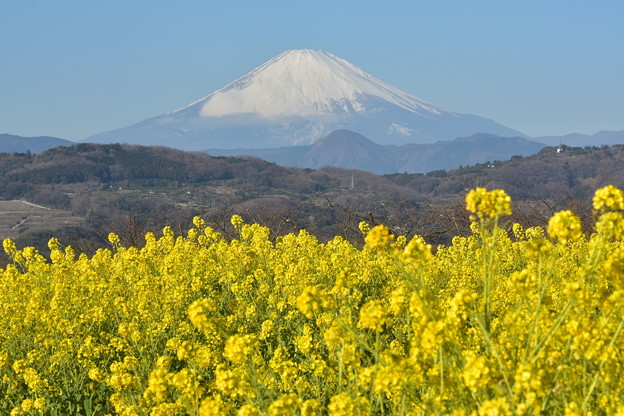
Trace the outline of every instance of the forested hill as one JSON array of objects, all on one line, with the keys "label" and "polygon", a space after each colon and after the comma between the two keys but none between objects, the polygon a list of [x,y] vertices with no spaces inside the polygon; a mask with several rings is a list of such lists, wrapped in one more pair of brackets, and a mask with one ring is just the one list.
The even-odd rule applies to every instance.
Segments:
[{"label": "forested hill", "polygon": [[387,175],[394,183],[408,187],[426,195],[439,196],[463,194],[466,190],[479,186],[491,189],[498,188],[505,189],[515,200],[574,199],[586,200],[591,197],[596,189],[609,184],[624,188],[624,145],[597,147],[551,147],[543,149],[540,153],[527,157],[514,156],[512,160],[503,162],[495,161],[449,171],[436,171],[423,175],[401,174]]},{"label": "forested hill", "polygon": [[34,183],[63,183],[67,184],[94,181],[105,183],[115,183],[121,181],[138,180],[174,181],[195,183],[217,180],[234,180],[258,182],[265,178],[272,178],[279,181],[291,175],[302,176],[298,172],[280,167],[274,164],[251,158],[234,158],[212,157],[199,153],[185,152],[169,148],[119,145],[78,144],[70,147],[57,147],[35,155],[24,153],[3,154],[0,158],[0,172],[5,182],[18,181]]},{"label": "forested hill", "polygon": [[[380,176],[363,171],[326,167],[317,170],[288,168],[254,158],[212,157],[202,153],[189,153],[162,147],[79,144],[71,147],[60,147],[37,154],[23,153],[0,153],[0,216],[0,238],[15,238],[19,246],[34,246],[45,252],[49,238],[54,236],[86,253],[107,245],[105,237],[110,232],[117,232],[125,244],[140,245],[146,232],[158,232],[168,224],[180,233],[190,226],[193,216],[199,215],[221,232],[232,233],[228,218],[234,213],[271,228],[275,236],[305,228],[322,240],[328,240],[337,235],[353,240],[362,239],[358,226],[359,221],[387,224],[398,235],[422,235],[432,243],[448,243],[453,235],[469,233],[469,223],[463,201],[467,190],[478,186],[505,189],[515,201],[511,220],[526,225],[544,225],[554,210],[574,208],[584,221],[584,230],[591,227],[591,196],[596,189],[611,183],[624,189],[624,146],[576,148],[547,148],[531,157],[514,157],[511,161],[487,163],[449,171],[436,171],[425,174],[399,174]],[[38,204],[40,213],[31,213],[32,204]],[[18,206],[31,207],[23,211],[15,211]],[[31,205],[19,204],[12,200],[22,200]],[[0,252],[0,265],[6,260]]]},{"label": "forested hill", "polygon": [[432,198],[464,195],[466,190],[478,186],[504,189],[515,199],[536,200],[554,198],[589,198],[596,188],[609,184],[624,188],[624,145],[577,148],[567,147],[543,149],[540,153],[527,157],[516,156],[510,161],[496,161],[448,171],[434,171],[427,174],[396,174],[380,176],[365,172],[336,168],[322,168],[318,170],[288,168],[250,157],[213,157],[200,153],[185,152],[168,148],[119,145],[78,144],[70,147],[59,147],[37,154],[24,153],[0,154],[0,198],[5,199],[22,197],[32,186],[50,184],[72,184],[89,183],[103,185],[138,183],[155,188],[172,183],[188,184],[219,183],[240,191],[254,194],[275,189],[294,194],[308,194],[327,190],[349,184],[350,178],[354,176],[354,184],[371,192],[379,192],[383,190],[402,198]]}]

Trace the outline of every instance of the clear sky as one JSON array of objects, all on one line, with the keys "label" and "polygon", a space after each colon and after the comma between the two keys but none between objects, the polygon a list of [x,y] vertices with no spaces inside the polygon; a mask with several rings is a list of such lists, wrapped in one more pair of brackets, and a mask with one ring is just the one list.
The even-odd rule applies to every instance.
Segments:
[{"label": "clear sky", "polygon": [[433,104],[455,112],[474,114],[492,119],[532,136],[565,134],[573,132],[592,134],[601,130],[624,130],[624,0],[440,0],[382,1],[352,0],[277,1],[121,0],[0,0],[0,132],[25,136],[48,135],[74,140],[131,124],[183,106],[213,92],[286,49],[323,49],[347,60],[384,81]]}]

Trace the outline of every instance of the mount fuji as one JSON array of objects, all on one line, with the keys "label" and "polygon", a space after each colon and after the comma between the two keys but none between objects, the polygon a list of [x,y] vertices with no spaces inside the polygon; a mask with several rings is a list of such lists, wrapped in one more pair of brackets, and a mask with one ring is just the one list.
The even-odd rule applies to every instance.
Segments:
[{"label": "mount fuji", "polygon": [[472,115],[458,114],[433,105],[383,82],[352,64],[328,52],[304,49],[286,51],[219,90],[184,107],[124,128],[98,134],[83,140],[94,143],[122,142],[145,145],[160,145],[195,151],[208,149],[261,148],[312,144],[336,129],[350,129],[368,137],[380,144],[432,143],[441,140],[448,140],[481,132],[502,136],[526,136],[491,120]]}]

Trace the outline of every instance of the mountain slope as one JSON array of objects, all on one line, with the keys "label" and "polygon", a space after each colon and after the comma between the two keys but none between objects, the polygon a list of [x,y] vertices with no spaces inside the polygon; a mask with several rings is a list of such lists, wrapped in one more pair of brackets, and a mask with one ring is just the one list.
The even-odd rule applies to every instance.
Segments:
[{"label": "mountain slope", "polygon": [[70,146],[75,144],[75,142],[58,138],[45,136],[37,137],[25,137],[7,134],[0,134],[0,153],[26,152],[29,151],[33,153],[37,153],[59,146]]},{"label": "mountain slope", "polygon": [[539,142],[544,143],[550,146],[557,146],[561,144],[569,146],[575,146],[579,147],[624,144],[624,131],[610,131],[604,130],[592,135],[586,135],[578,133],[574,133],[563,136],[546,136],[538,137],[531,139]]},{"label": "mountain slope", "polygon": [[504,136],[523,136],[522,134],[490,120],[475,116],[454,113],[435,106],[391,86],[344,60],[324,51],[308,50],[291,50],[281,54],[221,89],[180,109],[143,121],[128,127],[92,136],[85,141],[97,143],[122,142],[147,145],[162,145],[189,150],[215,148],[230,149],[239,147],[264,148],[313,143],[332,131],[339,129],[356,130],[382,144],[430,143],[483,132]]},{"label": "mountain slope", "polygon": [[442,141],[429,145],[409,145],[401,146],[399,154],[401,163],[396,172],[424,173],[442,169],[446,170],[497,160],[508,160],[514,155],[527,156],[537,153],[545,147],[543,144],[520,137],[502,137],[481,133],[466,137],[462,137],[449,141]]},{"label": "mountain slope", "polygon": [[[386,176],[398,184],[407,186],[424,193],[431,192],[435,195],[459,194],[477,186],[505,189],[514,199],[549,200],[575,200],[589,202],[596,189],[611,184],[619,188],[624,188],[624,144],[600,147],[546,147],[536,154],[526,157],[516,157],[511,160],[492,164],[481,164],[432,175],[421,175],[399,174]],[[591,218],[591,203],[589,213]]]},{"label": "mountain slope", "polygon": [[497,160],[509,160],[513,155],[528,156],[538,152],[546,145],[518,137],[502,137],[485,134],[478,134],[449,141],[441,141],[431,144],[409,144],[401,146],[378,144],[359,134],[349,130],[342,129],[332,132],[312,145],[284,147],[269,149],[233,149],[207,150],[206,153],[216,156],[237,156],[244,155],[256,157],[282,165],[317,169],[324,166],[359,169],[379,174],[385,174],[401,172],[414,173],[423,173],[443,169],[452,169],[463,166]]},{"label": "mountain slope", "polygon": [[348,130],[337,130],[329,134],[311,146],[307,152],[302,156],[296,165],[309,168],[319,168],[325,166],[333,166],[350,169],[358,169],[376,173],[395,172],[396,161],[392,155],[385,146],[379,145],[359,134]]}]

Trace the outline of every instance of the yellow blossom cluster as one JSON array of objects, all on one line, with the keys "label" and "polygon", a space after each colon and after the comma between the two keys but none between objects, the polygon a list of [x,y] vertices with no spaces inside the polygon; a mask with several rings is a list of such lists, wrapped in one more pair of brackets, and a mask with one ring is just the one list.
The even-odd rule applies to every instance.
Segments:
[{"label": "yellow blossom cluster", "polygon": [[161,237],[146,234],[144,247],[123,247],[115,234],[108,236],[112,249],[100,250],[89,259],[51,239],[49,260],[30,247],[19,249],[10,239],[2,242],[11,263],[0,274],[0,413],[14,416],[43,414],[152,415],[238,415],[540,415],[605,414],[624,415],[624,229],[620,189],[608,187],[596,192],[594,208],[601,213],[593,235],[583,235],[578,218],[567,210],[554,215],[546,230],[512,225],[510,233],[498,227],[498,216],[511,213],[510,199],[503,191],[471,190],[466,206],[478,220],[470,237],[455,237],[450,245],[433,248],[421,237],[395,238],[387,227],[359,224],[367,242],[362,249],[339,237],[322,244],[305,230],[270,241],[267,228],[232,217],[239,238],[228,241],[196,217],[192,228],[181,237],[165,226]]},{"label": "yellow blossom cluster", "polygon": [[[392,243],[395,238],[395,236],[391,234],[389,229],[383,225],[378,225],[369,230],[365,238],[366,243],[372,248],[383,249],[388,248]],[[361,225],[361,229],[365,230],[368,226]]]},{"label": "yellow blossom cluster", "polygon": [[556,213],[550,218],[547,230],[550,237],[557,240],[562,244],[566,244],[567,242],[576,240],[582,237],[581,221],[574,213],[568,210],[564,210]]},{"label": "yellow blossom cluster", "polygon": [[466,209],[475,214],[479,219],[494,218],[503,215],[511,215],[511,198],[507,195],[505,191],[497,189],[498,190],[488,191],[484,188],[477,188],[470,191],[466,197]]},{"label": "yellow blossom cluster", "polygon": [[624,191],[617,188],[612,185],[609,185],[596,191],[593,200],[593,206],[595,210],[602,211],[612,210],[619,211],[624,210]]}]

